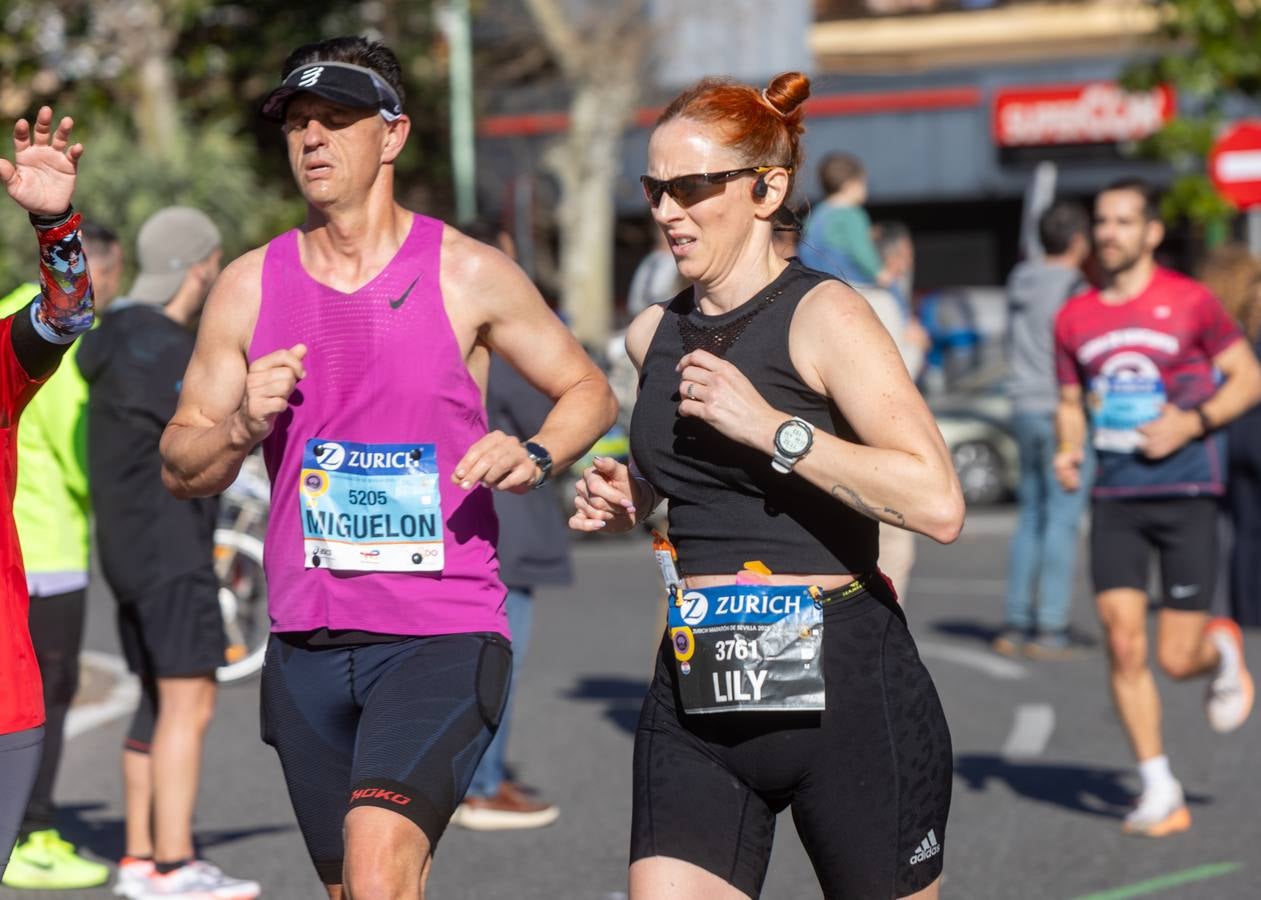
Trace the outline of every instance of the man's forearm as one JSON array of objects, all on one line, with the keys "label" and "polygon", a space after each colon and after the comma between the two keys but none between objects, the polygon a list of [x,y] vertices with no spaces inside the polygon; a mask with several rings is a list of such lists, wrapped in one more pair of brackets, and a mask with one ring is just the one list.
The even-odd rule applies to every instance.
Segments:
[{"label": "man's forearm", "polygon": [[1057,407],[1056,416],[1057,445],[1060,450],[1080,450],[1084,448],[1086,432],[1085,414],[1077,403],[1072,403],[1065,401],[1060,401]]},{"label": "man's forearm", "polygon": [[163,461],[162,478],[167,489],[181,499],[221,494],[235,479],[245,458],[253,446],[241,430],[235,427],[233,416],[215,425],[207,427],[172,422],[167,426],[160,444],[160,450]]},{"label": "man's forearm", "polygon": [[1227,377],[1216,393],[1199,407],[1210,426],[1216,428],[1223,426],[1237,418],[1261,401],[1261,378],[1256,369],[1251,367]]},{"label": "man's forearm", "polygon": [[592,376],[573,385],[560,396],[536,436],[530,438],[545,447],[552,456],[554,473],[564,471],[585,454],[589,448],[613,425],[617,415],[617,402],[607,383],[602,377]]}]

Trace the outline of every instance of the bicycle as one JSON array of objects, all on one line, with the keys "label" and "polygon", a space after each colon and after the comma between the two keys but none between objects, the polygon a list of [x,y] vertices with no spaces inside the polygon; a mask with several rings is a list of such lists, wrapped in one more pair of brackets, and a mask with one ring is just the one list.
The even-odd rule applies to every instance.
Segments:
[{"label": "bicycle", "polygon": [[270,622],[267,607],[267,587],[263,564],[263,543],[270,503],[270,485],[261,456],[252,453],[246,459],[236,480],[223,493],[220,504],[219,526],[215,532],[214,563],[220,585],[219,599],[226,639],[225,663],[216,670],[216,678],[221,684],[247,679],[261,669],[267,646]]}]

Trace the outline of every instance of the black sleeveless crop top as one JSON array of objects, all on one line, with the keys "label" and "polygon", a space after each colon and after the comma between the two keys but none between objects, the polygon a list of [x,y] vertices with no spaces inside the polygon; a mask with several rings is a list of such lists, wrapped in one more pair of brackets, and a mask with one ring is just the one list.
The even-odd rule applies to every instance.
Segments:
[{"label": "black sleeveless crop top", "polygon": [[805,385],[789,356],[789,328],[800,299],[828,277],[793,260],[771,284],[741,306],[720,315],[705,315],[695,306],[691,287],[669,301],[644,359],[631,426],[631,450],[639,470],[669,502],[669,535],[678,552],[680,571],[686,575],[737,573],[746,561],[760,560],[776,573],[862,573],[875,571],[878,554],[878,525],[795,474],[779,474],[771,469],[771,447],[759,451],[727,438],[699,419],[678,416],[679,377],[674,368],[684,354],[701,347],[731,362],[747,377],[773,408],[809,421],[818,430],[856,441],[853,431],[832,402]]}]

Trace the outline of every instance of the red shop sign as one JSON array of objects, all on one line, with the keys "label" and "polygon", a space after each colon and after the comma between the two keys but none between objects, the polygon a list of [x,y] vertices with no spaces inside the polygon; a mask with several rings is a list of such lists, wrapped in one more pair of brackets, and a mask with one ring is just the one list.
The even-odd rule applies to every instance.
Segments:
[{"label": "red shop sign", "polygon": [[995,96],[992,125],[995,143],[1003,147],[1109,143],[1140,139],[1152,135],[1175,115],[1176,95],[1171,87],[1162,85],[1150,91],[1130,93],[1113,82],[1094,82],[1085,84],[1025,87],[998,90]]}]

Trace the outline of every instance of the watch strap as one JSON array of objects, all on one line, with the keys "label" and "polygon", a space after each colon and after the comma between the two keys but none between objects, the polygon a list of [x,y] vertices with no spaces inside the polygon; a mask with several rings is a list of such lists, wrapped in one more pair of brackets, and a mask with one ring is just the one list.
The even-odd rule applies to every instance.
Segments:
[{"label": "watch strap", "polygon": [[[805,456],[813,447],[814,426],[803,418],[795,416],[788,419],[777,428],[773,447],[772,466],[773,470],[781,474],[788,474],[799,460]],[[779,435],[785,426],[796,423],[803,427],[810,434],[810,439],[806,446],[800,453],[790,454],[783,452],[779,444]]]}]

